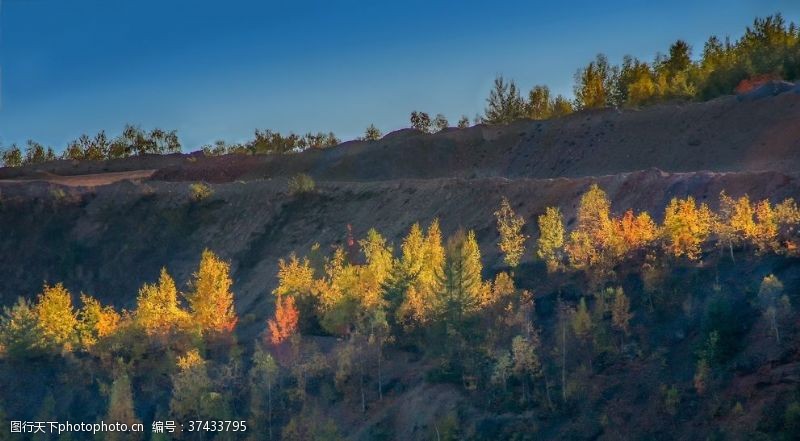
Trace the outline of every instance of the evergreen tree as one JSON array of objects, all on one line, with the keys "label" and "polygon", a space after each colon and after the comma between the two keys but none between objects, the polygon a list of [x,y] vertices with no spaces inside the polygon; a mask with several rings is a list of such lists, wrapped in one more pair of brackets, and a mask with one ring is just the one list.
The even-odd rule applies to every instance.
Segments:
[{"label": "evergreen tree", "polygon": [[440,276],[441,290],[438,297],[438,309],[443,318],[449,323],[460,323],[465,315],[475,311],[479,308],[482,302],[482,292],[484,287],[481,276],[482,266],[480,259],[480,253],[473,231],[466,232],[460,230],[448,239],[447,244],[443,270]]},{"label": "evergreen tree", "polygon": [[487,101],[488,105],[483,118],[483,122],[489,124],[508,124],[525,116],[525,104],[513,80],[507,83],[502,76],[498,76],[494,82],[494,86]]},{"label": "evergreen tree", "polygon": [[3,313],[0,317],[0,351],[12,358],[22,358],[37,355],[42,339],[41,330],[38,325],[38,318],[34,306],[26,299],[19,297],[16,303],[11,307],[3,307]]},{"label": "evergreen tree", "polygon": [[[266,432],[268,441],[273,439],[273,389],[277,382],[279,373],[279,367],[277,363],[270,353],[263,350],[259,344],[256,344],[253,355],[252,362],[252,366],[249,374],[250,408],[250,415],[249,422],[255,426],[253,432],[260,435]],[[267,428],[263,427],[264,420],[266,420]],[[264,399],[266,399],[266,407],[264,404]]]},{"label": "evergreen tree", "polygon": [[[126,423],[130,429],[132,425],[141,423],[135,415],[134,404],[130,380],[127,374],[121,372],[114,380],[110,388],[108,410],[106,415],[104,421],[108,423]],[[106,439],[113,440],[127,440],[142,439],[135,433],[125,433],[113,432],[106,434]]]},{"label": "evergreen tree", "polygon": [[379,140],[382,136],[381,132],[380,131],[374,124],[369,124],[371,125],[367,128],[365,132],[364,139],[368,141],[375,141]]}]

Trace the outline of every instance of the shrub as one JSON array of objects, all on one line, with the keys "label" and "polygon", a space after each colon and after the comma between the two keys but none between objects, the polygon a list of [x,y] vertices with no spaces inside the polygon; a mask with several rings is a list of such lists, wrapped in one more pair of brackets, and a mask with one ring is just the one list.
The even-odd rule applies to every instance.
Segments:
[{"label": "shrub", "polygon": [[297,195],[309,193],[313,192],[315,190],[316,184],[312,177],[308,175],[303,173],[299,173],[289,179],[288,184],[289,193],[293,195]]},{"label": "shrub", "polygon": [[198,182],[190,185],[191,198],[195,201],[201,201],[210,198],[214,193],[212,188],[208,185],[204,183]]}]

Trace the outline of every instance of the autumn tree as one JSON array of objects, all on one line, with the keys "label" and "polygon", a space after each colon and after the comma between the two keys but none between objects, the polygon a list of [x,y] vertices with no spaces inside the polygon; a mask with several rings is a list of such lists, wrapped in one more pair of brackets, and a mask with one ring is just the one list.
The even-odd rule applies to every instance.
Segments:
[{"label": "autumn tree", "polygon": [[400,282],[400,287],[402,299],[396,314],[399,322],[403,323],[407,326],[422,325],[427,323],[433,318],[436,305],[436,295],[441,289],[440,275],[444,266],[445,258],[445,252],[438,220],[433,220],[424,233],[418,224],[413,225],[409,233],[404,240],[401,247],[401,257],[397,265],[393,279]]},{"label": "autumn tree", "polygon": [[76,313],[73,307],[71,295],[62,284],[58,282],[55,286],[44,285],[43,291],[38,297],[35,307],[38,323],[41,333],[43,346],[52,348],[63,347],[69,351],[74,339],[78,322]]},{"label": "autumn tree", "polygon": [[12,144],[10,148],[2,152],[2,159],[4,167],[18,167],[23,165],[23,158],[22,153],[20,149],[16,144]]},{"label": "autumn tree", "polygon": [[137,299],[137,307],[135,313],[135,322],[149,335],[159,335],[163,336],[182,328],[188,324],[188,314],[180,308],[177,289],[174,281],[165,268],[161,268],[158,284],[145,284],[139,291]]},{"label": "autumn tree", "polygon": [[595,59],[589,63],[586,67],[579,69],[575,76],[575,82],[574,91],[576,99],[576,106],[580,109],[595,109],[605,107],[609,105],[609,94],[614,73],[605,55],[598,54]]},{"label": "autumn tree", "polygon": [[525,116],[525,103],[518,90],[516,84],[513,80],[506,82],[502,76],[497,76],[494,81],[494,86],[487,100],[487,105],[482,121],[488,124],[508,124]]},{"label": "autumn tree", "polygon": [[81,347],[85,349],[90,348],[100,340],[111,335],[118,329],[121,318],[120,314],[111,306],[103,306],[97,299],[85,294],[81,294],[81,298],[82,308],[77,312],[78,324],[78,336]]},{"label": "autumn tree", "polygon": [[552,117],[562,117],[570,114],[575,111],[575,107],[572,101],[571,101],[562,95],[557,95],[553,101],[551,106],[552,108]]},{"label": "autumn tree", "polygon": [[734,246],[741,246],[750,238],[755,236],[756,226],[753,207],[747,195],[743,196],[738,199],[731,198],[723,190],[720,194],[720,215],[716,220],[715,227],[717,235],[722,244],[727,244],[730,252],[731,259],[734,260],[733,253]]},{"label": "autumn tree", "polygon": [[629,209],[624,214],[621,219],[617,220],[617,227],[619,236],[623,243],[623,249],[627,252],[644,248],[654,242],[658,236],[658,228],[653,220],[647,212],[643,212],[635,216],[633,210]]},{"label": "autumn tree", "polygon": [[676,257],[686,256],[690,261],[699,259],[702,251],[701,246],[709,236],[713,223],[713,215],[705,203],[697,205],[693,197],[689,196],[684,199],[673,198],[666,208],[663,225],[663,234],[667,251]]},{"label": "autumn tree", "polygon": [[[108,409],[104,421],[111,423],[126,423],[130,429],[132,425],[141,423],[135,413],[133,397],[130,378],[126,373],[119,373],[113,381],[110,388],[108,402]],[[141,439],[136,433],[127,433],[111,432],[104,438],[111,440],[126,440]]]},{"label": "autumn tree", "polygon": [[615,222],[611,216],[610,210],[611,204],[605,192],[597,184],[593,184],[581,197],[577,212],[577,227],[571,232],[566,248],[572,267],[585,270],[594,277],[601,277],[609,273],[619,258],[624,255],[625,251],[624,243]]},{"label": "autumn tree", "polygon": [[531,119],[538,120],[548,119],[553,116],[553,103],[550,96],[550,89],[546,86],[537,85],[530,91],[527,103],[526,104],[526,116]]},{"label": "autumn tree", "polygon": [[582,296],[577,308],[573,314],[571,323],[573,331],[578,338],[583,339],[587,339],[591,333],[592,327],[592,320],[585,300]]},{"label": "autumn tree", "polygon": [[537,243],[537,256],[546,263],[549,273],[554,271],[559,268],[562,257],[561,254],[564,244],[564,233],[563,218],[558,207],[547,207],[545,213],[538,217],[539,237]]},{"label": "autumn tree", "polygon": [[528,383],[534,377],[538,375],[541,368],[541,364],[537,352],[540,344],[538,334],[534,333],[529,337],[518,335],[512,341],[513,372],[520,380],[522,384],[522,401],[527,403],[528,397]]},{"label": "autumn tree", "polygon": [[500,236],[499,247],[504,256],[505,263],[512,268],[516,268],[519,264],[521,258],[525,251],[525,242],[528,237],[521,232],[525,224],[525,219],[521,216],[517,216],[513,210],[507,198],[502,197],[500,208],[494,213],[496,218],[498,231]]},{"label": "autumn tree", "polygon": [[759,299],[765,316],[769,322],[772,332],[776,339],[776,343],[780,343],[780,324],[783,318],[787,317],[791,310],[791,305],[788,296],[784,295],[784,284],[775,276],[771,273],[762,280],[759,291]]},{"label": "autumn tree", "polygon": [[234,309],[233,294],[230,290],[232,283],[229,273],[231,268],[228,263],[223,261],[211,251],[207,249],[202,254],[199,268],[193,275],[191,283],[191,290],[186,296],[190,307],[192,320],[204,334],[208,332],[215,333],[232,331],[238,321]]},{"label": "autumn tree", "polygon": [[612,324],[614,328],[621,333],[623,337],[628,335],[630,332],[630,327],[629,323],[633,315],[630,311],[630,300],[625,294],[622,288],[620,286],[614,290],[614,297],[612,307]]},{"label": "autumn tree", "polygon": [[294,297],[290,296],[279,296],[276,298],[275,311],[275,316],[268,321],[269,337],[270,342],[275,345],[280,344],[290,338],[293,334],[297,332],[299,314],[295,304]]}]

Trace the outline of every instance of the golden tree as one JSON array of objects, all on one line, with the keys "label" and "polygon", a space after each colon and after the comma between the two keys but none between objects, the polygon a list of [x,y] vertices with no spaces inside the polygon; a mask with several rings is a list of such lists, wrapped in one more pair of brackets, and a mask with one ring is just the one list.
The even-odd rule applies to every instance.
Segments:
[{"label": "golden tree", "polygon": [[625,247],[616,225],[610,214],[610,202],[605,192],[596,184],[592,184],[588,190],[581,197],[577,212],[577,226],[570,234],[570,240],[566,247],[572,266],[577,269],[589,270],[598,276],[602,276],[609,271],[619,257],[625,253]]},{"label": "golden tree", "polygon": [[409,280],[400,306],[397,312],[398,320],[407,324],[425,324],[431,317],[434,310],[436,293],[440,291],[440,281],[438,276],[442,271],[445,255],[438,220],[434,220],[430,225],[424,235],[417,224],[412,227],[401,248],[401,257],[399,266]]},{"label": "golden tree", "polygon": [[503,196],[500,207],[494,214],[497,221],[497,226],[500,237],[498,245],[504,256],[505,263],[513,268],[519,265],[520,260],[525,251],[525,242],[528,237],[521,232],[525,224],[524,218],[515,214],[507,198]]},{"label": "golden tree", "polygon": [[82,306],[77,315],[79,323],[79,339],[82,347],[86,349],[94,345],[101,339],[110,336],[118,329],[121,318],[119,313],[111,306],[102,306],[99,301],[89,295],[81,294],[81,298]]},{"label": "golden tree", "polygon": [[370,311],[385,307],[384,290],[383,286],[388,279],[392,271],[394,262],[392,254],[392,248],[386,244],[385,239],[374,229],[369,229],[366,239],[359,241],[362,251],[366,258],[366,264],[359,269],[359,276],[361,288],[358,290],[362,306],[366,310]]},{"label": "golden tree", "polygon": [[572,328],[575,335],[582,339],[586,339],[589,335],[592,329],[592,320],[584,297],[582,297],[577,308],[573,314],[572,321]]},{"label": "golden tree", "polygon": [[720,214],[716,220],[715,225],[717,234],[721,244],[727,244],[733,261],[733,247],[743,245],[747,240],[751,240],[756,235],[756,224],[754,218],[754,210],[747,195],[743,196],[738,199],[731,198],[723,190],[720,194]]},{"label": "golden tree", "polygon": [[185,326],[188,321],[188,314],[180,308],[177,289],[174,281],[165,268],[161,268],[158,284],[146,284],[140,289],[137,300],[137,306],[134,317],[135,323],[149,335],[165,335]]},{"label": "golden tree", "polygon": [[685,256],[691,260],[698,260],[702,251],[701,245],[710,235],[714,217],[704,202],[698,206],[693,197],[689,196],[684,199],[673,198],[666,208],[662,233],[664,237],[667,251],[677,257]]},{"label": "golden tree", "polygon": [[655,223],[647,212],[643,212],[635,216],[633,210],[629,209],[624,214],[617,222],[618,233],[623,242],[626,252],[643,248],[650,244],[657,238],[658,230]]},{"label": "golden tree", "polygon": [[230,290],[232,283],[229,273],[230,269],[229,264],[223,261],[211,251],[207,249],[203,251],[199,268],[193,275],[191,290],[186,296],[190,307],[193,322],[197,324],[202,332],[231,332],[236,325],[237,319],[234,307],[233,294]]},{"label": "golden tree", "polygon": [[630,300],[625,294],[622,288],[619,287],[614,290],[614,298],[612,306],[612,324],[614,328],[626,335],[630,332],[629,322],[633,315],[630,313]]},{"label": "golden tree", "polygon": [[554,271],[559,267],[561,259],[561,254],[564,244],[564,232],[563,219],[559,209],[556,207],[547,207],[545,213],[538,217],[539,235],[537,246],[537,256],[546,262],[548,271]]},{"label": "golden tree", "polygon": [[765,199],[759,202],[755,207],[755,213],[756,221],[755,230],[751,238],[759,254],[769,251],[779,251],[779,245],[778,237],[780,229],[780,221],[778,211],[773,207],[769,201]]},{"label": "golden tree", "polygon": [[278,345],[285,341],[297,332],[299,314],[295,304],[294,298],[290,296],[277,296],[276,301],[275,317],[268,321],[269,337],[271,344]]},{"label": "golden tree", "polygon": [[43,291],[38,297],[35,309],[44,347],[55,346],[65,346],[69,348],[75,335],[78,322],[77,315],[73,308],[71,294],[59,283],[53,286],[44,285]]}]

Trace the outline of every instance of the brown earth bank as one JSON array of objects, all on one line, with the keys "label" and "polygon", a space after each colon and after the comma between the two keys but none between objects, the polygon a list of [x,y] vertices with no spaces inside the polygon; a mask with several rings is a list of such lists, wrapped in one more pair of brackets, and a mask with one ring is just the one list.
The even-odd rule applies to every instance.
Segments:
[{"label": "brown earth bank", "polygon": [[520,121],[508,126],[479,125],[465,129],[448,129],[435,135],[427,135],[408,129],[392,133],[375,142],[349,141],[337,147],[289,155],[231,155],[207,158],[200,154],[148,155],[108,161],[61,161],[12,169],[0,169],[0,179],[23,178],[48,179],[41,174],[72,175],[155,169],[154,178],[160,180],[196,180],[219,182],[285,177],[300,172],[308,173],[320,180],[361,181],[448,177],[520,177],[543,178],[593,176],[636,171],[653,167],[673,172],[706,170],[717,171],[794,171],[800,168],[800,94],[791,91],[744,101],[736,97],[725,97],[706,102],[661,104],[640,110],[608,110],[584,112],[548,121]]}]

